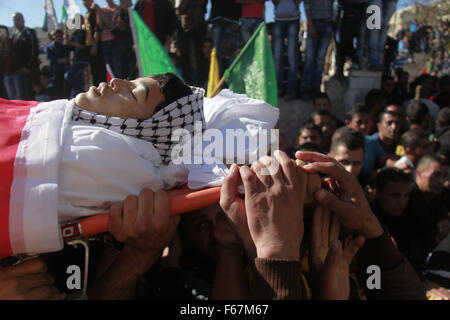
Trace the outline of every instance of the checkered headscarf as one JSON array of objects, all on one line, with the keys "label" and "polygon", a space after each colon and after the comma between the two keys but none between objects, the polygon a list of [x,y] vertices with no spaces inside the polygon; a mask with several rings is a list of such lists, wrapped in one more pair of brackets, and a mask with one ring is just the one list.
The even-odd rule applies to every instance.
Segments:
[{"label": "checkered headscarf", "polygon": [[181,98],[173,102],[157,112],[150,118],[145,120],[141,119],[124,118],[105,116],[97,113],[84,110],[74,105],[72,116],[72,120],[81,122],[94,126],[103,127],[125,135],[131,136],[151,142],[160,154],[164,162],[169,162],[171,151],[174,145],[178,143],[178,139],[172,142],[172,135],[173,131],[179,128],[183,128],[193,135],[194,132],[194,121],[202,121],[202,132],[205,127],[203,108],[204,89],[195,87],[191,87],[193,94]]}]

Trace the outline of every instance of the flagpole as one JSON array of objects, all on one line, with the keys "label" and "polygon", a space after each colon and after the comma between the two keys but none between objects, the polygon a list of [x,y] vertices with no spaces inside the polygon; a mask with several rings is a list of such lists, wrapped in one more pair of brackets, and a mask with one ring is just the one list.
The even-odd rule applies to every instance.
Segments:
[{"label": "flagpole", "polygon": [[143,71],[142,64],[139,47],[138,44],[138,38],[136,29],[135,20],[133,14],[133,10],[131,6],[128,10],[130,22],[134,44],[135,53],[136,55],[139,72],[139,76],[143,78]]},{"label": "flagpole", "polygon": [[224,85],[226,80],[225,76],[223,76],[220,80],[216,87],[214,89],[211,94],[211,97],[213,97],[217,95],[221,90],[223,86]]}]

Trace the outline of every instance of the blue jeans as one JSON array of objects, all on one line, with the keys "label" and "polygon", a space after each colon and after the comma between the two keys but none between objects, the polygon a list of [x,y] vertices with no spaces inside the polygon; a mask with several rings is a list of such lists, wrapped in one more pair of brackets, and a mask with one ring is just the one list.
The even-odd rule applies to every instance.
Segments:
[{"label": "blue jeans", "polygon": [[23,100],[25,99],[24,76],[18,72],[15,72],[17,73],[6,75],[5,75],[4,79],[4,83],[8,97],[8,99],[13,100]]},{"label": "blue jeans", "polygon": [[324,62],[326,53],[331,40],[333,30],[332,29],[332,22],[313,20],[313,24],[318,35],[314,38],[308,36],[306,47],[306,54],[304,70],[303,72],[301,86],[301,91],[303,91],[320,88],[324,66]]},{"label": "blue jeans", "polygon": [[398,0],[370,0],[368,5],[376,5],[380,7],[381,11],[381,29],[367,30],[368,34],[368,57],[370,66],[373,67],[380,68],[382,64],[382,58],[385,44],[387,36],[387,32],[389,27],[389,22],[396,8]]},{"label": "blue jeans", "polygon": [[285,21],[281,21],[275,21],[273,34],[274,54],[274,58],[278,88],[278,92],[282,92],[283,77],[284,39],[287,38],[287,46],[288,64],[289,68],[288,73],[287,94],[294,94],[296,89],[298,68],[298,50],[299,52],[298,44],[299,20]]},{"label": "blue jeans", "polygon": [[245,42],[248,42],[250,38],[259,26],[264,20],[263,18],[241,18],[240,23],[241,21],[241,30],[242,36]]}]

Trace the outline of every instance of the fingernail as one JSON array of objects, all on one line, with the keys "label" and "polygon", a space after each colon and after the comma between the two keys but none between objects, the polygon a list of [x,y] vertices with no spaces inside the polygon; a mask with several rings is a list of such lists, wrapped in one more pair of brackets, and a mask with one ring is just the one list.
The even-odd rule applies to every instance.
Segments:
[{"label": "fingernail", "polygon": [[315,195],[316,195],[316,197],[317,201],[321,202],[325,199],[326,195],[325,191],[321,189],[317,191]]},{"label": "fingernail", "polygon": [[334,252],[338,252],[339,248],[339,240],[333,240],[331,244],[331,250]]}]

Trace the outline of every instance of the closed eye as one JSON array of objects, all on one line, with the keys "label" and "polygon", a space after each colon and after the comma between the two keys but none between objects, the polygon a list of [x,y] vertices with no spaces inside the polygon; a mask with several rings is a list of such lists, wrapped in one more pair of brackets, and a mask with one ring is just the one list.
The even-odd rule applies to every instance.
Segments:
[{"label": "closed eye", "polygon": [[137,103],[137,99],[132,90],[130,88],[130,93]]}]

